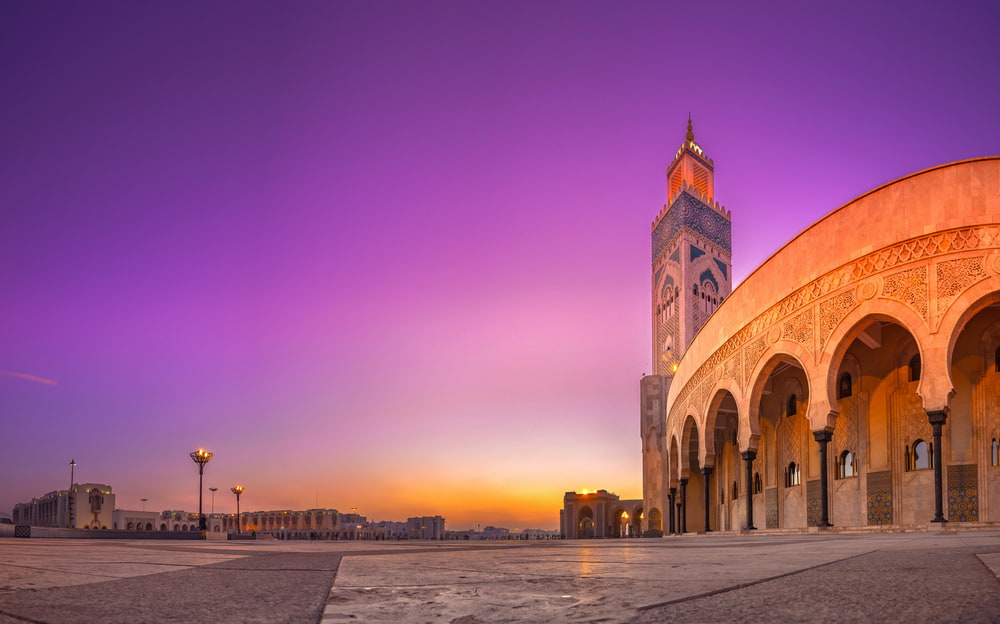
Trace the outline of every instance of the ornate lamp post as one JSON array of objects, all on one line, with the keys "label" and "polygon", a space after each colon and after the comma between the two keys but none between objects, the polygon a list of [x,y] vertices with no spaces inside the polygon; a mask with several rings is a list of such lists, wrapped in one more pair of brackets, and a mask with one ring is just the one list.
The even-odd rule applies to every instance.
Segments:
[{"label": "ornate lamp post", "polygon": [[215,487],[211,487],[209,488],[212,493],[212,504],[211,513],[214,514],[214,499],[215,493],[219,488]]},{"label": "ornate lamp post", "polygon": [[237,513],[236,517],[237,523],[237,534],[241,534],[241,520],[239,504],[240,499],[240,495],[245,491],[242,485],[237,485],[230,489],[236,495],[237,505]]},{"label": "ornate lamp post", "polygon": [[71,479],[67,504],[68,528],[74,528],[74,507],[75,503],[74,496],[75,467],[77,464],[74,459],[71,459],[70,465],[71,469]]},{"label": "ornate lamp post", "polygon": [[202,487],[204,466],[213,458],[213,453],[207,451],[201,448],[189,454],[192,460],[196,462],[199,466],[199,506],[198,510],[199,520],[199,528],[202,540],[206,538],[207,523],[202,511]]},{"label": "ornate lamp post", "polygon": [[145,509],[145,503],[150,499],[146,498],[141,498],[142,506],[142,510],[144,513]]}]

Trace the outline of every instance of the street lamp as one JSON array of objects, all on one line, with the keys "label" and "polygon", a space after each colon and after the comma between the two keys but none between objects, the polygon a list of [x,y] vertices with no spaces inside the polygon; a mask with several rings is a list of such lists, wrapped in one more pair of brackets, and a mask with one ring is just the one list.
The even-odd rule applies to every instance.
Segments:
[{"label": "street lamp", "polygon": [[143,504],[142,510],[145,512],[145,503],[150,499],[146,498],[142,498],[140,499]]},{"label": "street lamp", "polygon": [[71,469],[71,480],[67,504],[68,528],[74,528],[74,520],[73,515],[75,501],[73,497],[75,476],[74,473],[76,464],[75,459],[71,459],[70,465]]},{"label": "street lamp", "polygon": [[237,485],[230,489],[236,495],[237,505],[237,534],[241,534],[241,521],[239,505],[240,503],[240,495],[245,491],[242,485]]},{"label": "street lamp", "polygon": [[212,509],[211,513],[214,514],[214,499],[215,493],[219,488],[215,487],[211,487],[209,488],[212,493]]},{"label": "street lamp", "polygon": [[194,451],[189,454],[192,460],[196,462],[199,466],[199,528],[202,539],[206,539],[206,535],[207,525],[206,520],[202,512],[202,487],[204,466],[214,457],[212,453],[200,448]]}]

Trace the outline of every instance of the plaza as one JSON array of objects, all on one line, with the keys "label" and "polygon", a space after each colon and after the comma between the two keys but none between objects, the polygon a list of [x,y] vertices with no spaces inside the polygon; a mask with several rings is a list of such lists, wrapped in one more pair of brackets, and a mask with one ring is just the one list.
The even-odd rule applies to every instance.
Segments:
[{"label": "plaza", "polygon": [[158,542],[135,540],[0,539],[0,623],[174,622],[179,621],[327,623],[338,622],[597,622],[830,621],[987,622],[1000,620],[1000,532],[940,530],[928,524],[923,531],[894,533],[762,532],[754,535],[716,534],[640,539],[476,543],[422,542]]}]

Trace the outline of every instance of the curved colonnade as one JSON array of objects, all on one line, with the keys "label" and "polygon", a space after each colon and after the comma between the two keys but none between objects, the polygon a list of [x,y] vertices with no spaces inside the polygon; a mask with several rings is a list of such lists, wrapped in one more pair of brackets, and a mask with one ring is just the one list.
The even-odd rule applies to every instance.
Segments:
[{"label": "curved colonnade", "polygon": [[824,217],[784,246],[756,270],[720,306],[691,343],[668,385],[666,419],[642,432],[645,449],[660,447],[655,487],[645,491],[646,529],[668,532],[821,526],[895,526],[944,522],[1000,522],[1000,157],[950,163],[902,178],[862,196]]}]

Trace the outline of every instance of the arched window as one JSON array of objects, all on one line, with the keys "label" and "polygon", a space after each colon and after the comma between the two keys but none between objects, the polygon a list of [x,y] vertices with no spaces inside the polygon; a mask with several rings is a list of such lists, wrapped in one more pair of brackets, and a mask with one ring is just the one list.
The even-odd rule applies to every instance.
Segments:
[{"label": "arched window", "polygon": [[792,416],[797,414],[797,398],[795,394],[791,394],[788,399],[787,405],[786,416]]},{"label": "arched window", "polygon": [[800,468],[795,462],[791,462],[785,470],[785,483],[786,487],[792,487],[800,485]]},{"label": "arched window", "polygon": [[855,464],[855,459],[853,455],[850,451],[845,450],[839,455],[837,463],[837,478],[840,479],[857,476],[857,472]]},{"label": "arched window", "polygon": [[916,353],[910,360],[908,364],[909,374],[909,381],[917,381],[920,379],[921,371],[921,362],[920,355]]},{"label": "arched window", "polygon": [[697,297],[699,293],[697,284],[693,285],[693,295]]},{"label": "arched window", "polygon": [[925,470],[933,467],[931,454],[934,447],[921,439],[917,439],[911,446],[906,449],[907,453],[907,465],[909,470]]},{"label": "arched window", "polygon": [[1000,466],[1000,442],[997,438],[993,438],[992,442],[991,453],[991,462],[993,466]]},{"label": "arched window", "polygon": [[840,377],[838,381],[838,387],[837,398],[839,399],[848,397],[852,395],[852,378],[849,372],[844,372]]},{"label": "arched window", "polygon": [[737,481],[733,481],[732,486],[732,500],[737,500],[739,497],[739,492],[738,485]]},{"label": "arched window", "polygon": [[753,493],[758,494],[762,492],[762,480],[759,472],[754,474],[753,483]]},{"label": "arched window", "polygon": [[996,372],[1000,372],[1000,346],[998,346],[995,352],[995,370]]}]

